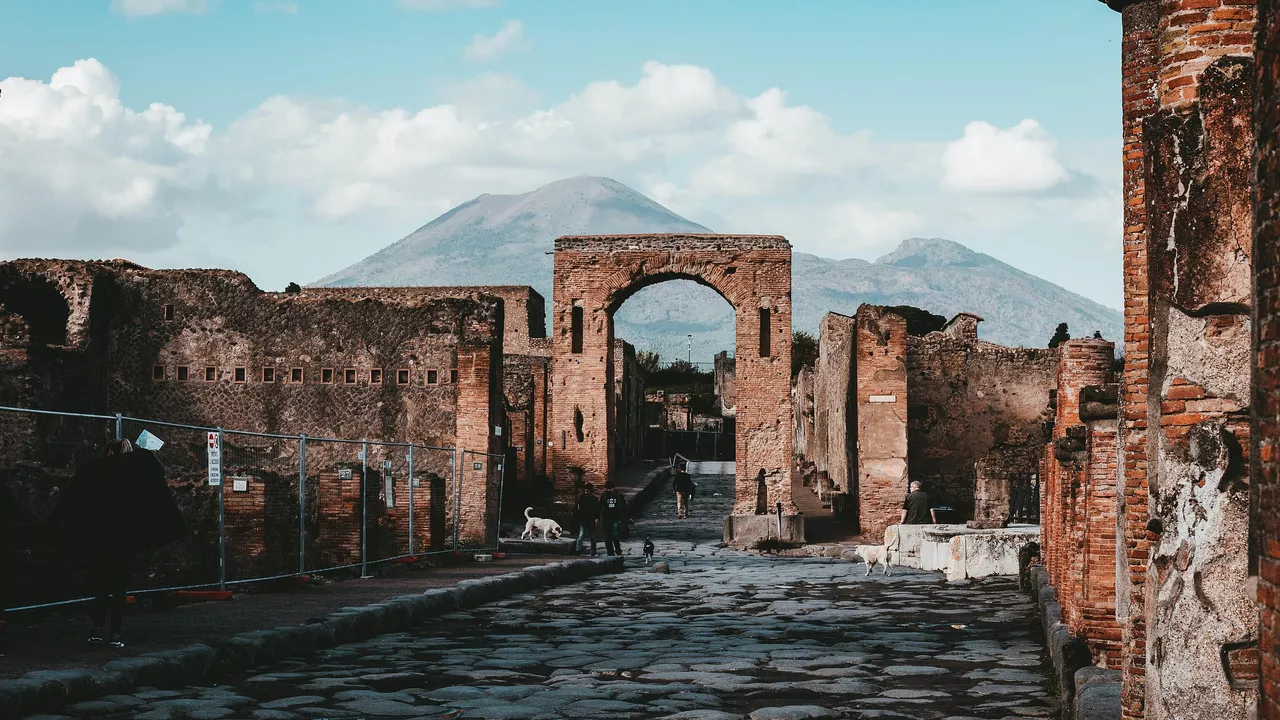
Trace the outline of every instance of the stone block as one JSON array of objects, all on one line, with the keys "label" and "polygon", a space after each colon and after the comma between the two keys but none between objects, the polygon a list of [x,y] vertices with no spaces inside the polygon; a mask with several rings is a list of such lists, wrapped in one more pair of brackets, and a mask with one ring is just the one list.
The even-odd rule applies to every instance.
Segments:
[{"label": "stone block", "polygon": [[731,515],[724,518],[724,543],[735,548],[753,548],[763,541],[773,540],[788,544],[802,545],[804,541],[804,515],[782,515],[781,520],[781,532],[779,532],[779,519],[777,515]]}]

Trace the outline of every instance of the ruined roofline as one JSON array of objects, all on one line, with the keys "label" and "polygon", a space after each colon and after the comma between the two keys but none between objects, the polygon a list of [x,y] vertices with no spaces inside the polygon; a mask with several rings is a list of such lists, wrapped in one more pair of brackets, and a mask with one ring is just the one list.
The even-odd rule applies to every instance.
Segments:
[{"label": "ruined roofline", "polygon": [[947,344],[956,345],[968,345],[973,352],[987,354],[1036,354],[1053,355],[1058,353],[1058,349],[1014,346],[1008,346],[981,339],[972,340],[947,334],[941,331],[935,331],[922,336],[908,335],[908,347],[934,346]]},{"label": "ruined roofline", "polygon": [[[785,237],[777,235],[739,235],[729,234],[656,233],[652,234],[632,234],[564,236],[555,239],[555,251],[664,251],[679,250],[686,251],[709,250],[752,250],[767,249],[790,250],[791,246]],[[610,247],[601,247],[601,243],[608,243]]]}]

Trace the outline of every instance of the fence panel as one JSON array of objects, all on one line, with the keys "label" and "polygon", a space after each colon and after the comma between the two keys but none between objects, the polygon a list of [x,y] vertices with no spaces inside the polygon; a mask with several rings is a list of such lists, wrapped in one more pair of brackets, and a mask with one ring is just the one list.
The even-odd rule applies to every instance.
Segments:
[{"label": "fence panel", "polygon": [[[44,530],[50,513],[82,463],[103,453],[108,440],[123,438],[144,447],[160,440],[156,454],[187,529],[184,538],[137,558],[131,593],[223,586],[342,568],[368,569],[370,564],[457,548],[463,479],[455,449],[356,440],[280,435],[212,428],[110,415],[84,415],[0,407],[0,511],[16,520],[1,527],[0,570],[13,581],[0,587],[0,607],[16,610],[82,602],[90,594],[88,548],[71,549]],[[490,482],[490,505],[501,503],[502,456],[472,454],[486,466],[472,482]],[[218,447],[218,465],[210,463],[210,445]]]}]

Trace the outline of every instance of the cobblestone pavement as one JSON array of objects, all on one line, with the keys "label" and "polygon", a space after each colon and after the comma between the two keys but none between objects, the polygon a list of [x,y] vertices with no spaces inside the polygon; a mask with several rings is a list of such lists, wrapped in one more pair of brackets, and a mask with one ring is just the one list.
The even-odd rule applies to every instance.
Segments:
[{"label": "cobblestone pavement", "polygon": [[[731,478],[702,477],[691,519],[677,522],[671,497],[661,492],[626,547],[631,571],[578,585],[539,592],[440,618],[409,633],[386,635],[262,668],[220,686],[116,696],[67,708],[68,714],[148,720],[246,718],[282,720],[301,718],[665,718],[723,720],[731,718],[996,718],[1049,717],[1054,710],[1032,604],[1010,580],[948,585],[935,574],[904,569],[864,578],[865,565],[833,560],[759,557],[716,548],[720,519],[731,505]],[[636,554],[645,534],[652,536],[671,573],[646,572]]]}]

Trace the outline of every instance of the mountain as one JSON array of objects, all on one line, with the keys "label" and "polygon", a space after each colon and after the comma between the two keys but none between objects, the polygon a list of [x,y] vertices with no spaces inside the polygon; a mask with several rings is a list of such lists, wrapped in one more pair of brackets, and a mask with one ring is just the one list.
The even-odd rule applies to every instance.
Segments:
[{"label": "mountain", "polygon": [[[551,300],[553,239],[563,235],[712,231],[674,213],[627,186],[607,178],[579,177],[555,182],[523,195],[480,195],[358,263],[314,283],[319,286],[528,284]],[[1086,336],[1099,329],[1108,339],[1120,339],[1122,314],[948,239],[912,238],[874,262],[857,259],[835,260],[793,252],[793,327],[814,333],[823,314],[830,311],[852,314],[860,303],[917,306],[948,317],[964,310],[985,317],[979,336],[1001,344],[1044,347],[1059,322],[1067,322],[1074,336]],[[643,289],[628,300],[615,316],[616,333],[641,349],[657,349],[665,359],[685,358],[690,334],[694,359],[706,361],[719,349],[733,349],[734,323],[731,307],[713,291],[691,281],[674,281]]]}]

